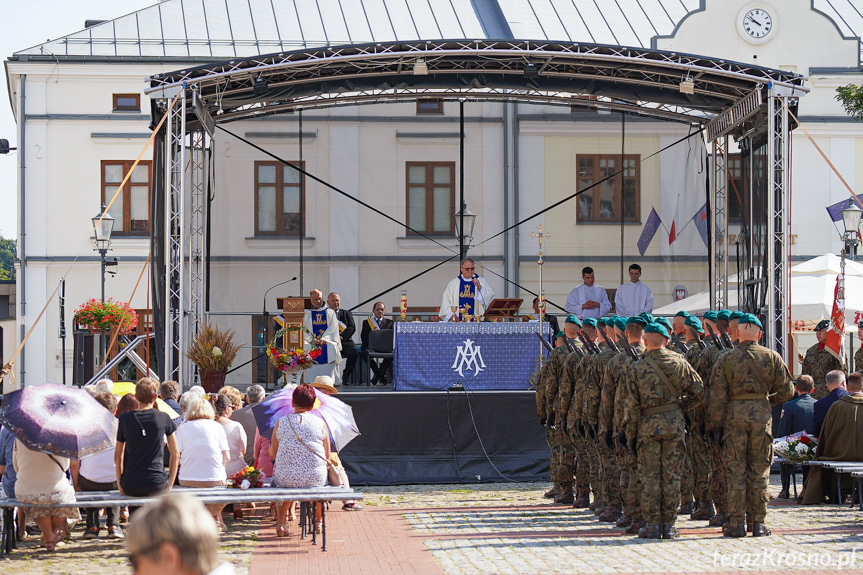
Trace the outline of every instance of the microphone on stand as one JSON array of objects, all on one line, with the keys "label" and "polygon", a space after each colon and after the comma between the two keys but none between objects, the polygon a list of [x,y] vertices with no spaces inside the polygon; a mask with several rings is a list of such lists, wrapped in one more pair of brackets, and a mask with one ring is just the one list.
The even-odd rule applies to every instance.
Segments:
[{"label": "microphone on stand", "polygon": [[290,279],[276,284],[267,289],[265,293],[263,299],[264,332],[264,343],[265,347],[269,342],[268,337],[269,318],[269,314],[266,308],[266,302],[267,296],[271,290],[275,288],[297,280],[297,276]]}]

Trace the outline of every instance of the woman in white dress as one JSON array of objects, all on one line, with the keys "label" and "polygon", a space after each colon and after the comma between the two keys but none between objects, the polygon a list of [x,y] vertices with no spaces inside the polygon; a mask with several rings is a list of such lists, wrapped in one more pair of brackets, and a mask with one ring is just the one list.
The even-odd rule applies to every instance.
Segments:
[{"label": "woman in white dress", "polygon": [[[270,455],[274,458],[273,479],[275,487],[298,488],[323,487],[327,481],[327,460],[330,456],[329,431],[323,419],[308,412],[314,407],[315,393],[312,387],[304,383],[295,389],[292,396],[292,405],[295,413],[280,418],[274,427],[270,449]],[[290,503],[277,504],[277,522],[276,533],[279,538],[287,535],[286,517]],[[321,503],[317,502],[317,517],[321,518]],[[320,520],[315,531],[320,532]]]},{"label": "woman in white dress", "polygon": [[213,404],[216,415],[216,421],[222,425],[228,441],[230,456],[229,461],[224,465],[228,477],[244,469],[246,465],[244,458],[247,444],[247,435],[242,425],[238,422],[230,419],[233,409],[233,403],[230,397],[224,394],[220,394],[215,397]]}]

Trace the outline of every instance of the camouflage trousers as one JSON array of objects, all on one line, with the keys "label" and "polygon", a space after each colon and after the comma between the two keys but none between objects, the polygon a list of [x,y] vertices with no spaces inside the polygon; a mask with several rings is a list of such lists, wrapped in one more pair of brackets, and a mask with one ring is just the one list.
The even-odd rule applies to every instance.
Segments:
[{"label": "camouflage trousers", "polygon": [[545,432],[546,440],[550,450],[550,458],[549,471],[550,477],[553,482],[557,483],[555,478],[558,473],[558,469],[560,465],[561,452],[558,444],[557,437],[554,430],[546,427]]},{"label": "camouflage trousers", "polygon": [[684,452],[681,469],[680,492],[680,499],[682,503],[690,502],[693,500],[694,484],[694,471],[691,457],[689,435],[684,437]]},{"label": "camouflage trousers", "polygon": [[582,440],[584,446],[585,460],[589,473],[591,489],[594,495],[594,501],[603,505],[607,504],[605,498],[605,492],[603,487],[601,461],[597,441],[588,437],[583,437]]},{"label": "camouflage trousers", "polygon": [[[695,430],[685,438],[687,456],[689,463],[690,478],[687,483],[691,486],[687,492],[683,485],[688,481],[681,480],[681,496],[683,501],[687,500],[685,496],[690,493],[698,501],[711,501],[711,495],[710,490],[711,468],[706,441],[704,436]],[[686,477],[687,471],[683,472]]]},{"label": "camouflage trousers", "polygon": [[602,483],[604,491],[604,501],[609,505],[617,506],[622,504],[620,489],[620,471],[617,464],[614,446],[610,449],[601,439],[598,443],[601,460],[600,463],[602,471]]},{"label": "camouflage trousers", "polygon": [[723,440],[723,449],[727,463],[728,485],[728,495],[727,504],[730,524],[735,527],[744,525],[746,515],[756,522],[764,522],[767,513],[769,472],[772,459],[772,445],[771,424],[748,422],[743,418],[734,418],[729,421]]},{"label": "camouflage trousers", "polygon": [[641,476],[638,467],[638,458],[627,448],[616,444],[616,454],[620,478],[620,492],[624,514],[630,516],[636,521],[642,518],[640,503],[641,489],[642,489]]},{"label": "camouflage trousers", "polygon": [[559,455],[558,465],[551,477],[554,483],[561,486],[571,488],[574,480],[575,450],[570,439],[565,431],[558,429],[553,431],[555,441]]},{"label": "camouflage trousers", "polygon": [[680,481],[685,449],[682,436],[669,438],[640,440],[638,448],[638,458],[642,484],[641,509],[644,520],[650,525],[675,523],[680,502]]},{"label": "camouflage trousers", "polygon": [[728,477],[725,456],[722,449],[711,440],[705,440],[711,469],[710,478],[710,494],[714,503],[717,513],[728,513]]},{"label": "camouflage trousers", "polygon": [[588,461],[588,457],[584,443],[587,439],[580,436],[573,430],[568,434],[566,434],[575,453],[575,462],[574,466],[576,490],[579,495],[589,493],[591,486],[591,481]]}]

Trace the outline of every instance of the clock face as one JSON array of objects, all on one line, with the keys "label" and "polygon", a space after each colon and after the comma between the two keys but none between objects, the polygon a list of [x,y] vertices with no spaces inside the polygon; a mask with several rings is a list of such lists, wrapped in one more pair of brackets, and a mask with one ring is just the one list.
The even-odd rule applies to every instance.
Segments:
[{"label": "clock face", "polygon": [[773,28],[773,22],[769,13],[762,9],[756,8],[747,12],[743,18],[742,26],[745,31],[751,38],[758,39],[764,38],[770,33]]}]

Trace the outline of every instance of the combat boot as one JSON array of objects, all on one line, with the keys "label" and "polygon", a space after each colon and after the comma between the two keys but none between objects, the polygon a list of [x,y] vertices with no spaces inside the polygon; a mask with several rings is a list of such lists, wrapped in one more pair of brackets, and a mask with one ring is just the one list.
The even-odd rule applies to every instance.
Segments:
[{"label": "combat boot", "polygon": [[772,531],[762,522],[755,521],[753,524],[753,528],[752,533],[754,537],[768,536],[772,535]]},{"label": "combat boot", "polygon": [[679,514],[682,515],[688,515],[694,512],[692,499],[681,504]]},{"label": "combat boot", "polygon": [[594,510],[593,509],[593,513],[595,516],[599,516],[603,513],[608,509],[608,508],[609,507],[603,504],[598,504]]},{"label": "combat boot", "polygon": [[642,528],[646,525],[644,521],[640,519],[636,520],[632,520],[631,524],[625,529],[624,533],[631,535],[637,535]]},{"label": "combat boot", "polygon": [[714,506],[712,501],[708,501],[706,502],[702,502],[702,504],[696,511],[691,514],[690,519],[695,520],[708,520],[712,519],[715,515],[715,511]]},{"label": "combat boot", "polygon": [[573,508],[580,509],[588,508],[590,503],[589,492],[583,493],[585,492],[580,492],[577,499],[573,503]]},{"label": "combat boot", "polygon": [[746,536],[746,529],[744,525],[734,526],[729,525],[723,529],[723,537],[731,537],[738,538]]},{"label": "combat boot", "polygon": [[727,521],[727,515],[724,513],[716,513],[713,517],[709,522],[709,526],[722,527]]},{"label": "combat boot", "polygon": [[594,501],[589,504],[588,509],[591,511],[595,511],[597,508],[599,504],[594,498]]},{"label": "combat boot", "polygon": [[558,484],[554,484],[552,488],[544,494],[544,498],[554,499],[554,498],[560,494],[560,487]]},{"label": "combat boot", "polygon": [[676,526],[669,524],[661,524],[661,539],[674,539],[679,538],[680,535],[679,530]]},{"label": "combat boot", "polygon": [[646,525],[639,529],[637,536],[643,539],[660,539],[662,535],[660,525]]},{"label": "combat boot", "polygon": [[616,506],[608,506],[604,512],[598,517],[599,521],[604,522],[615,522],[620,519],[622,515],[620,505]]},{"label": "combat boot", "polygon": [[573,493],[571,488],[564,488],[561,493],[556,496],[553,501],[558,504],[566,504],[568,505],[574,503],[574,498]]},{"label": "combat boot", "polygon": [[615,524],[616,527],[621,528],[625,528],[631,525],[633,521],[631,516],[627,515],[622,515]]}]

